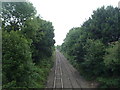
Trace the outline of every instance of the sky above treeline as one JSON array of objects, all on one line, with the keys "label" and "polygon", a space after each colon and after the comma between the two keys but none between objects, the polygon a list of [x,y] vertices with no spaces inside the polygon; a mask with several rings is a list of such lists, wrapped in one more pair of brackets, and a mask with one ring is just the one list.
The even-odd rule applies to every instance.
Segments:
[{"label": "sky above treeline", "polygon": [[108,6],[110,5],[116,7],[118,7],[118,3],[120,0],[27,0],[33,3],[34,7],[36,7],[37,13],[38,15],[39,13],[41,17],[46,20],[52,22],[55,30],[54,32],[55,34],[55,38],[54,38],[56,42],[55,45],[61,45],[63,43],[67,33],[68,33],[71,28],[75,27],[79,27],[93,14],[93,10],[97,10],[95,9],[102,7],[104,4],[104,6]]}]

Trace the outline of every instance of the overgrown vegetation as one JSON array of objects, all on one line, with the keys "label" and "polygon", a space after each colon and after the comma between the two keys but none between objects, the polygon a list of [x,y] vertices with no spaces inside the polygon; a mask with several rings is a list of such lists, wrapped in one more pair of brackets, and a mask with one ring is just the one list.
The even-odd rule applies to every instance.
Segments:
[{"label": "overgrown vegetation", "polygon": [[113,88],[120,87],[120,39],[120,31],[119,24],[120,13],[118,8],[116,7],[109,6],[105,7],[104,6],[100,8],[99,8],[95,11],[94,11],[92,16],[86,21],[85,21],[81,27],[73,28],[70,30],[65,39],[63,45],[62,43],[61,47],[58,47],[70,61],[78,70],[83,76],[90,80],[95,80],[99,82],[100,83],[100,87],[106,87]]},{"label": "overgrown vegetation", "polygon": [[40,16],[36,16],[36,10],[30,2],[3,2],[2,5],[2,36],[3,40],[2,45],[3,43],[2,54],[2,60],[3,64],[2,66],[3,70],[2,74],[3,80],[3,88],[41,88],[45,87],[46,80],[49,72],[53,64],[53,60],[54,44],[55,42],[53,38],[54,38],[54,29],[51,22],[41,19]]}]

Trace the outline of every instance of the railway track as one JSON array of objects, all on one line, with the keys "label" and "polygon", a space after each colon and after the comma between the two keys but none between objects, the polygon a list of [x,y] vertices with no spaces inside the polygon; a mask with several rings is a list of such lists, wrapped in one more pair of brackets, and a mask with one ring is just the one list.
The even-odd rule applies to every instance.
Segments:
[{"label": "railway track", "polygon": [[72,67],[72,66],[66,59],[59,51],[56,51],[56,58],[54,66],[51,71],[49,75],[47,83],[46,88],[62,88],[60,89],[65,88],[69,88],[69,90],[73,88],[79,88],[79,90],[82,90],[82,88],[90,88],[89,82],[88,84],[82,77],[81,77],[76,69]]},{"label": "railway track", "polygon": [[58,57],[58,60],[56,60],[55,72],[54,83],[53,88],[63,88],[63,83],[62,76],[61,63],[60,58],[58,54],[56,54],[56,57]]}]

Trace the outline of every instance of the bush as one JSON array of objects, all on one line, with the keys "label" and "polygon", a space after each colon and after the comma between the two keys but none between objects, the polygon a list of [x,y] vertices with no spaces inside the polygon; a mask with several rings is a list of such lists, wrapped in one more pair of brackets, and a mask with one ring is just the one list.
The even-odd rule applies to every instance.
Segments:
[{"label": "bush", "polygon": [[100,83],[100,87],[103,88],[120,88],[119,84],[120,86],[120,78],[106,77],[98,77],[97,79]]},{"label": "bush", "polygon": [[104,56],[104,60],[106,71],[106,75],[105,73],[104,77],[102,77],[98,78],[98,80],[101,84],[102,87],[110,87],[114,88],[112,87],[116,88],[120,87],[119,84],[120,86],[120,54],[119,56],[120,52],[120,42],[118,41],[111,43],[107,49],[106,50],[106,54]]},{"label": "bush", "polygon": [[[30,66],[28,66],[31,61],[32,61],[31,58],[30,46],[30,42],[29,42],[21,35],[20,35],[19,31],[11,31],[10,33],[4,32],[3,33],[3,75],[7,76],[6,77],[6,79],[3,79],[3,85],[7,83],[8,82],[14,82],[12,81],[16,82],[16,85],[19,86],[28,86],[27,83],[29,81],[27,77],[26,76],[30,77],[29,76],[29,72]],[[23,82],[22,85],[19,83]],[[4,81],[5,80],[7,81]]]},{"label": "bush", "polygon": [[109,70],[110,72],[111,70],[111,72],[110,76],[111,74],[116,76],[120,76],[120,54],[119,56],[120,52],[120,41],[117,41],[113,43],[109,45],[110,46],[106,49],[106,53],[104,57],[104,62],[106,66]]},{"label": "bush", "polygon": [[103,44],[100,40],[94,40],[88,39],[85,46],[86,50],[86,53],[84,57],[84,62],[81,63],[81,67],[83,68],[85,75],[91,77],[95,77],[100,75],[103,74],[104,70],[103,56],[105,52],[105,48]]}]

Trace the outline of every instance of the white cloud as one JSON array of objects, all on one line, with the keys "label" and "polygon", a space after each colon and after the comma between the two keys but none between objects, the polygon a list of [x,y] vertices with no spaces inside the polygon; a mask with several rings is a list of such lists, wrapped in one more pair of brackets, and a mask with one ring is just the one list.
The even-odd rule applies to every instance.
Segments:
[{"label": "white cloud", "polygon": [[81,25],[84,21],[90,17],[93,11],[94,10],[95,10],[99,7],[103,6],[103,5],[107,6],[110,5],[114,6],[118,6],[118,1],[120,0],[28,0],[31,1],[36,8],[38,13],[39,14],[45,19],[52,22],[55,30],[54,33],[55,31],[55,36],[56,44],[54,45],[60,45],[62,44],[64,39],[66,36],[66,35],[72,27],[77,27]]}]

